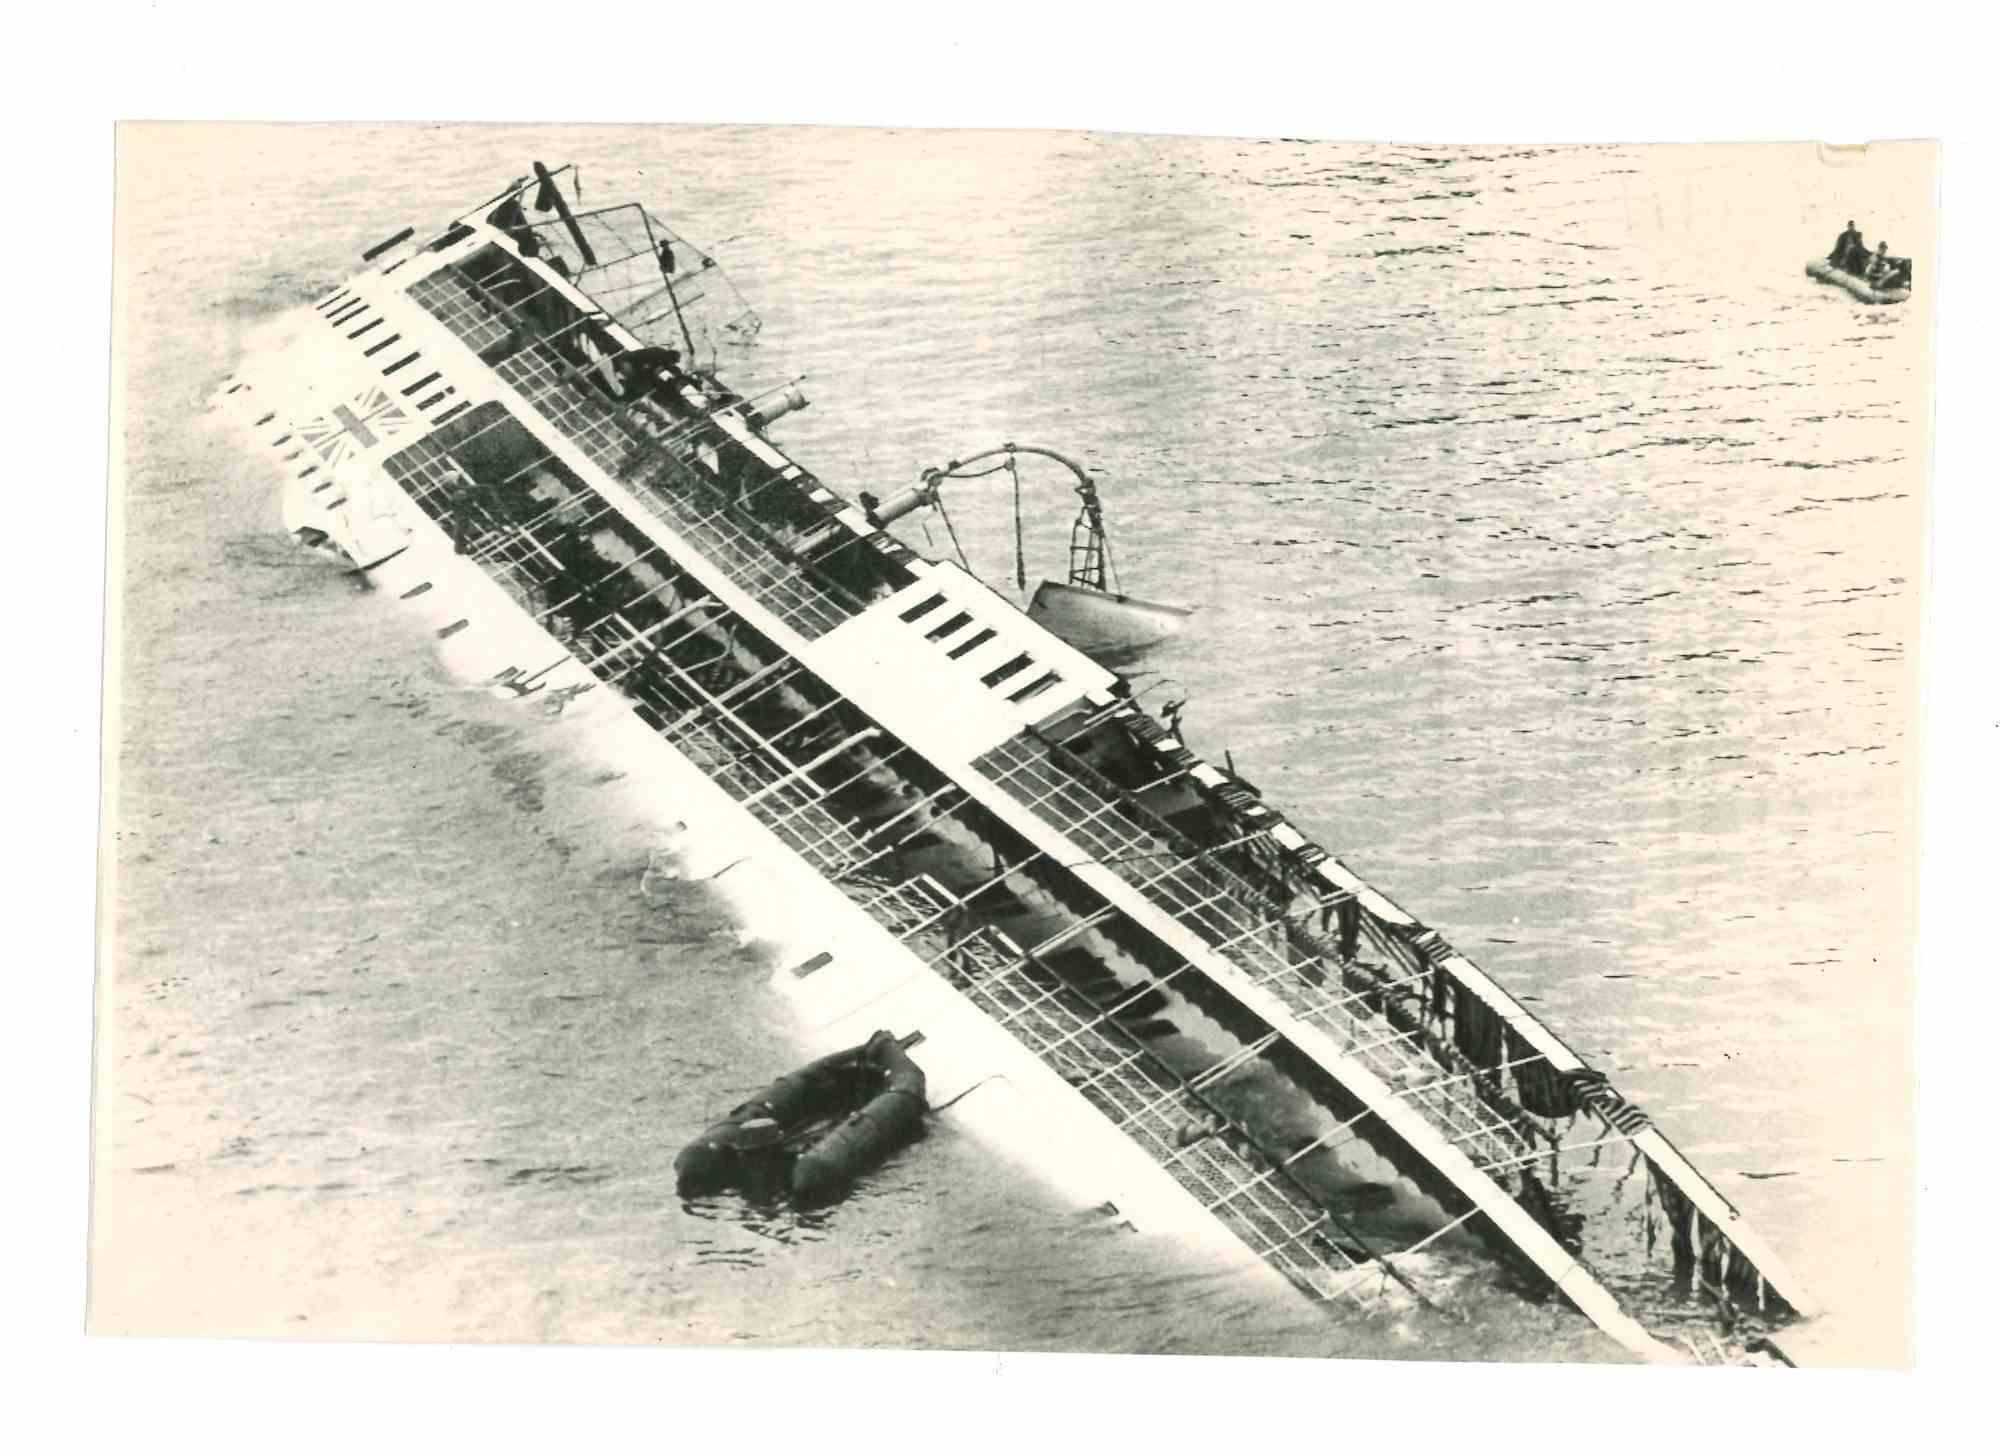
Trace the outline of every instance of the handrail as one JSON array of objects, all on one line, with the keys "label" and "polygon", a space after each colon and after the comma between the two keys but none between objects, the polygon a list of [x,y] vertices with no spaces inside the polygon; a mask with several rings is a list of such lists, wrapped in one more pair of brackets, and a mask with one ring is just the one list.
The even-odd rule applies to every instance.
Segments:
[{"label": "handrail", "polygon": [[[1014,457],[1023,454],[1051,459],[1069,469],[1076,478],[1074,489],[1081,502],[1080,524],[1087,528],[1089,543],[1097,548],[1093,553],[1086,548],[1084,565],[1075,565],[1076,548],[1073,541],[1070,583],[1103,591],[1109,559],[1108,535],[1103,520],[1101,501],[1094,479],[1076,460],[1061,452],[1045,447],[1005,442],[1001,446],[949,461],[945,468],[930,467],[921,472],[925,491],[934,502],[939,481],[958,477],[967,465],[998,456],[1006,456],[1010,467]],[[1018,488],[1017,484],[1016,509],[1017,532],[1019,523]]]}]

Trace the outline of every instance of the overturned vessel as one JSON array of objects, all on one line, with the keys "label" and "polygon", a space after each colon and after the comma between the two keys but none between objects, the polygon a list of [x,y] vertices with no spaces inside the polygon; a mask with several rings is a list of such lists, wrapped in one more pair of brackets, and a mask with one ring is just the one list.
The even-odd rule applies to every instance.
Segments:
[{"label": "overturned vessel", "polygon": [[[748,400],[723,383],[719,355],[758,326],[714,262],[637,204],[579,212],[540,168],[441,229],[405,230],[364,253],[365,271],[319,297],[217,395],[285,474],[290,528],[341,552],[465,674],[537,710],[587,716],[647,767],[637,788],[686,825],[684,857],[787,926],[778,983],[816,1047],[849,1047],[883,1024],[922,1031],[908,1055],[938,1106],[1063,1189],[1138,1228],[1173,1231],[1310,1300],[1382,1312],[1438,1300],[1434,1261],[1447,1252],[1504,1260],[1642,1358],[1740,1359],[1815,1306],[1778,1257],[1650,1118],[1469,958],[1303,833],[1232,769],[1208,763],[1136,700],[1126,679],[1049,627],[1074,603],[1026,614],[953,561],[927,559],[896,536],[880,501],[848,502],[772,441],[769,427],[804,400],[791,385]],[[1396,1180],[1396,1218],[1358,1206],[1355,1189]]]}]

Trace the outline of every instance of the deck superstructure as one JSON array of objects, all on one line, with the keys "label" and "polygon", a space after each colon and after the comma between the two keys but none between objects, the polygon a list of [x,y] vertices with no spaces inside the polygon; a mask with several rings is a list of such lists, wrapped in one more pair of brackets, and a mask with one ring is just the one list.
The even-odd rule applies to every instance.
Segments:
[{"label": "deck superstructure", "polygon": [[[899,997],[933,1022],[918,1053],[938,1092],[1005,1063],[1039,1119],[1107,1152],[1104,1173],[1135,1221],[1224,1232],[1309,1297],[1368,1305],[1424,1298],[1423,1250],[1470,1234],[1545,1281],[1626,1348],[1655,1359],[1739,1349],[1770,1324],[1812,1312],[1810,1299],[1737,1213],[1637,1108],[1463,955],[1316,845],[1236,774],[1206,763],[1136,703],[1117,674],[1071,648],[957,565],[922,558],[786,455],[766,434],[769,415],[727,389],[713,369],[716,341],[755,326],[715,265],[639,207],[531,217],[528,182],[432,237],[387,248],[369,271],[316,301],[278,371],[249,368],[223,392],[293,477],[292,526],[333,540],[499,689],[549,703],[600,693],[723,796],[749,837],[838,893],[824,946],[783,972],[831,1042]],[[1426,1227],[1392,1243],[1342,1209],[1343,1161],[1366,1148],[1423,1194]],[[293,397],[266,397],[274,373],[311,381]]]}]

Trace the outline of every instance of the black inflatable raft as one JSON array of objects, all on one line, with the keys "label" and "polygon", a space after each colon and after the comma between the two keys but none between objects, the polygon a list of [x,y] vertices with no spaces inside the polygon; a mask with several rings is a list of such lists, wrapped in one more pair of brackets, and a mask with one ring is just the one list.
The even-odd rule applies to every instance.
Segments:
[{"label": "black inflatable raft", "polygon": [[919,1131],[927,1104],[925,1074],[906,1054],[921,1034],[899,1039],[889,1031],[878,1031],[863,1045],[826,1056],[784,1076],[706,1130],[676,1156],[677,1189],[683,1195],[717,1191],[729,1187],[784,1187],[799,1202],[822,1202],[843,1192],[861,1173],[878,1164]]}]

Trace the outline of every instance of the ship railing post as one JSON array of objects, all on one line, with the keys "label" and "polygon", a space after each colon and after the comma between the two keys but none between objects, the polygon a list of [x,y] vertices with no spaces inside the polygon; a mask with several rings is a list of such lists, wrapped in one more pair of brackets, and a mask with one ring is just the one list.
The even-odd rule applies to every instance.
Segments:
[{"label": "ship railing post", "polygon": [[[1518,1129],[1508,1122],[1485,1124],[1470,1121],[1468,1130],[1435,1105],[1415,1102],[1416,1107],[1442,1123],[1450,1135],[1445,1139],[1456,1146],[1471,1148],[1480,1138],[1491,1139],[1510,1149],[1526,1141]],[[1549,1150],[1528,1152],[1525,1161],[1532,1161],[1547,1154]],[[1492,1166],[1511,1166],[1511,1163],[1497,1163]]]},{"label": "ship railing post", "polygon": [[909,746],[899,741],[895,748],[868,763],[856,773],[825,790],[823,797],[829,799],[871,775],[880,772],[902,754],[910,751]]},{"label": "ship railing post", "polygon": [[1369,1042],[1356,1044],[1351,1042],[1343,1048],[1343,1054],[1347,1056],[1358,1057],[1378,1049],[1399,1043],[1407,1042],[1422,1035],[1420,1031],[1398,1032]]},{"label": "ship railing post", "polygon": [[1187,775],[1190,770],[1184,766],[1178,766],[1166,773],[1141,785],[1132,791],[1136,794],[1142,794],[1165,785]]},{"label": "ship railing post", "polygon": [[[449,264],[445,271],[453,273],[464,287],[471,291],[482,306],[497,310],[500,315],[513,315],[530,303],[551,293],[560,293],[554,283],[545,283],[511,305],[504,302],[493,287],[472,277],[461,264]],[[516,323],[528,323],[526,319],[516,319]],[[419,299],[419,306],[431,311]],[[530,268],[530,278],[536,276]],[[487,314],[489,319],[495,315]]]},{"label": "ship railing post", "polygon": [[[1077,755],[1058,743],[1031,729],[1029,735],[1046,747],[1052,766],[1067,770],[1066,779],[1103,798],[1125,806],[1137,828],[1170,842],[1183,836],[1136,799],[1130,791],[1110,780]],[[1190,862],[1201,864],[1225,884],[1232,884],[1246,900],[1268,899],[1229,867],[1213,860],[1214,849],[1202,848],[1188,856]],[[1268,832],[1268,825],[1242,837],[1246,840]]]},{"label": "ship railing post", "polygon": [[1082,724],[1067,732],[1055,745],[1066,749],[1073,743],[1092,732],[1106,721],[1129,709],[1129,703],[1121,699],[1094,712]]},{"label": "ship railing post", "polygon": [[1224,867],[1213,864],[1206,857],[1206,852],[1181,852],[1173,865],[1144,881],[1133,882],[1136,888],[1143,892],[1191,869],[1199,869],[1213,873],[1214,879],[1222,888],[1207,899],[1199,902],[1194,908],[1203,908],[1244,891],[1243,898],[1248,898],[1255,892],[1248,892],[1247,888],[1233,883],[1235,876]]},{"label": "ship railing post", "polygon": [[[898,934],[905,940],[927,931],[954,913],[963,909],[980,896],[999,885],[1043,854],[1038,850],[1009,866],[942,908],[918,924]],[[894,891],[884,893],[883,898]]]},{"label": "ship railing post", "polygon": [[[1314,1012],[1342,1008],[1354,1002],[1381,995],[1390,990],[1428,979],[1430,973],[1426,971],[1413,976],[1406,976],[1347,994],[1314,1007]],[[1254,979],[1253,984],[1261,987],[1296,976],[1297,966],[1286,966]]]},{"label": "ship railing post", "polygon": [[847,700],[837,695],[825,702],[813,707],[769,736],[769,740],[775,747],[791,735],[832,711],[847,704]]},{"label": "ship railing post", "polygon": [[[1171,1104],[1195,1100],[1198,1107],[1202,1106],[1185,1082],[1176,1079],[1171,1087],[1167,1088],[1157,1097],[1141,1103],[1119,1119],[1117,1124],[1122,1131],[1157,1115]],[[1171,1166],[1193,1143],[1189,1143],[1163,1161],[1162,1166]],[[1063,1045],[1077,1033],[1073,1032],[1069,1036],[1051,1044],[1052,1049]]]},{"label": "ship railing post", "polygon": [[[704,620],[697,620],[672,641],[658,644],[641,659],[621,669],[606,681],[608,686],[622,682],[625,677],[650,663],[662,660],[667,653],[692,640],[714,624]],[[692,612],[704,607],[721,607],[718,603],[705,599],[691,605],[686,611]],[[622,646],[597,660],[602,661],[624,650]],[[657,626],[663,627],[686,613],[680,613]]]},{"label": "ship railing post", "polygon": [[1476,1068],[1472,1071],[1457,1073],[1409,1088],[1396,1089],[1396,1095],[1402,1097],[1443,1087],[1460,1082],[1473,1081],[1480,1077],[1494,1074],[1533,1062],[1546,1060],[1545,1053],[1535,1052],[1527,1056],[1499,1063],[1490,1068]]},{"label": "ship railing post", "polygon": [[[823,801],[826,791],[809,777],[813,771],[858,744],[881,735],[881,730],[869,725],[853,733],[806,763],[790,768],[785,778],[754,794],[742,802],[746,808],[752,807],[780,787],[788,779],[797,781]],[[779,751],[772,747],[773,754]]]},{"label": "ship railing post", "polygon": [[[962,802],[970,798],[957,784],[948,782],[944,787],[933,791],[891,818],[872,827],[860,835],[859,843],[862,848],[874,842],[885,830],[934,804],[948,794],[956,790]],[[923,832],[925,826],[920,826],[861,859],[854,860],[842,867],[841,874],[851,874],[891,855],[905,843]],[[955,805],[944,812],[946,816],[954,812],[961,805]]]},{"label": "ship railing post", "polygon": [[1147,1055],[1143,1046],[1112,1062],[1105,1064],[1079,1081],[1070,1084],[1080,1093],[1095,1087],[1100,1083],[1140,1063]]},{"label": "ship railing post", "polygon": [[[1018,993],[1018,1003],[1003,1017],[999,1018],[1001,1026],[1011,1026],[1029,1013],[1059,1003],[1064,993],[1070,989],[1054,971],[1048,971],[1051,978],[1049,985]],[[1076,1027],[1058,1037],[1044,1041],[1042,1047],[1044,1051],[1073,1042],[1079,1033]],[[1013,974],[1029,964],[1040,964],[1039,959],[1031,954],[997,974]]]},{"label": "ship railing post", "polygon": [[798,766],[773,746],[765,736],[738,716],[734,710],[722,704],[718,698],[670,658],[662,663],[684,686],[689,693],[709,708],[718,721],[727,723],[758,751],[769,757],[779,770],[781,780],[799,774]]},{"label": "ship railing post", "polygon": [[[793,676],[805,670],[803,664],[794,658],[781,657],[752,673],[717,696],[717,703],[729,704],[739,709],[781,686]],[[672,733],[706,715],[708,709],[705,705],[686,714],[661,731]],[[757,691],[743,696],[749,688],[759,685]]]},{"label": "ship railing post", "polygon": [[[645,636],[676,624],[693,615],[706,609],[726,611],[722,604],[711,597],[703,596],[681,605],[641,634],[608,649],[589,665],[607,660],[621,651],[627,645],[640,640]],[[617,609],[598,619],[588,627],[579,629],[577,637],[587,637],[613,620],[622,620],[622,609]],[[709,624],[698,622],[689,631],[697,631]]]},{"label": "ship railing post", "polygon": [[577,629],[577,636],[587,636],[615,618],[622,618],[623,614],[643,601],[664,589],[672,589],[675,593],[675,601],[670,605],[669,611],[679,607],[683,600],[679,592],[679,583],[675,577],[669,576],[656,585],[648,588],[636,596],[607,612],[599,618]]},{"label": "ship railing post", "polygon": [[[618,618],[628,631],[628,636],[624,636],[582,664],[582,668],[594,676],[599,668],[614,658],[622,658],[626,653],[646,645],[653,638],[680,620],[683,615],[677,612],[659,620],[642,632],[632,632],[630,622],[624,622],[624,618]],[[636,662],[634,668],[641,665]],[[690,606],[690,612],[695,609]],[[632,668],[626,668],[629,673]]]},{"label": "ship railing post", "polygon": [[1282,1032],[1272,1030],[1257,1038],[1186,1080],[1185,1086],[1189,1092],[1201,1092],[1231,1075],[1283,1039]]},{"label": "ship railing post", "polygon": [[[577,497],[571,497],[558,502],[515,528],[523,532],[545,525],[574,503]],[[571,525],[569,529],[576,532],[616,508],[605,502],[599,509]],[[485,564],[491,557],[482,551],[473,553],[467,558],[477,564]],[[504,486],[520,475],[554,457],[550,456],[522,470],[500,483]],[[502,543],[496,543],[495,551]]]},{"label": "ship railing post", "polygon": [[956,783],[948,782],[944,786],[932,791],[890,818],[871,828],[865,837],[866,841],[872,841],[884,831],[905,819],[935,804],[938,800],[955,791],[963,795],[964,791]]},{"label": "ship railing post", "polygon": [[1331,1143],[1332,1139],[1354,1123],[1370,1114],[1365,1110],[1361,1114],[1335,1125],[1257,1175],[1235,1186],[1227,1193],[1207,1206],[1209,1212],[1215,1212],[1222,1206],[1252,1189],[1279,1177],[1294,1164],[1310,1154]]},{"label": "ship railing post", "polygon": [[[453,218],[454,223],[462,222],[473,215],[491,211],[497,205],[510,198],[516,197],[531,186],[540,187],[541,181],[540,176],[531,176],[522,179],[511,187],[503,190],[484,202]],[[551,180],[574,170],[574,163],[569,163],[553,169],[547,175]]]},{"label": "ship railing post", "polygon": [[1413,1244],[1384,1256],[1386,1261],[1415,1255],[1476,1217],[1481,1211],[1476,1205]]},{"label": "ship railing post", "polygon": [[[1035,946],[1010,959],[1008,970],[1012,971],[1120,913],[1115,904],[1106,906],[1054,933]],[[933,968],[964,945],[982,936],[990,928],[982,926],[960,941],[951,945],[927,962]]]},{"label": "ship railing post", "polygon": [[1051,1044],[1059,1047],[1114,1020],[1117,1016],[1148,995],[1160,990],[1188,971],[1199,969],[1191,962],[1184,962],[1163,977],[1149,979],[1146,983],[1112,1005],[1100,1011]]},{"label": "ship railing post", "polygon": [[[627,573],[635,566],[660,548],[655,548],[637,557],[631,562],[618,565],[563,600],[544,609],[535,619],[539,623],[561,611],[619,576]],[[678,573],[678,567],[668,558],[669,573]]]},{"label": "ship railing post", "polygon": [[1489,1124],[1477,1120],[1483,1112],[1496,1111],[1481,1100],[1471,1108],[1440,1089],[1439,1084],[1427,1084],[1411,1090],[1408,1096],[1393,1090],[1391,1095],[1437,1126],[1446,1141],[1458,1146],[1469,1146],[1478,1138],[1492,1138],[1510,1150],[1531,1142],[1530,1137],[1502,1113],[1502,1121]]},{"label": "ship railing post", "polygon": [[1545,1157],[1559,1157],[1563,1154],[1634,1142],[1639,1133],[1622,1133],[1577,1144],[1561,1145],[1535,1150],[1523,1155],[1480,1165],[1481,1171],[1488,1173],[1538,1161]]},{"label": "ship railing post", "polygon": [[[1094,1013],[1046,1045],[1052,1049],[1067,1045],[1111,1022],[1119,1012],[1160,987],[1166,985],[1183,972],[1192,968],[1191,963],[1185,963],[1165,977],[1149,981],[1109,1008],[1099,1011],[1094,1003],[1065,983],[1056,972],[1050,971],[1052,983],[1031,997],[1024,998],[1016,1011],[1015,1016],[1057,1000],[1067,991],[1092,1008]],[[1029,952],[1019,964],[1038,963],[1038,952]]]}]

